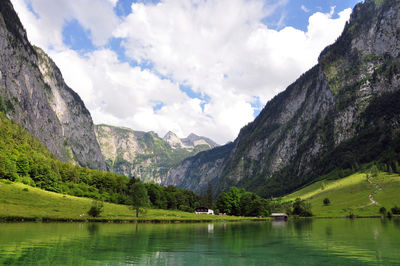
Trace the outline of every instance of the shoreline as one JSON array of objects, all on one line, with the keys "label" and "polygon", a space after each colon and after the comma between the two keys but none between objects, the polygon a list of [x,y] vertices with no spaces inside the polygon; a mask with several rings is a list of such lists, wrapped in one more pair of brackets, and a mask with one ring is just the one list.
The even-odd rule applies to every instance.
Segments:
[{"label": "shoreline", "polygon": [[[261,218],[247,218],[239,219],[241,218],[233,219],[155,219],[149,218],[127,219],[123,219],[95,218],[86,218],[82,219],[78,218],[60,218],[40,217],[36,217],[4,216],[0,218],[0,223],[21,223],[26,222],[49,223],[55,222],[64,223],[150,223],[159,224],[194,223],[209,223],[244,222],[261,222],[274,221],[274,219],[269,217]],[[291,220],[316,219],[352,219],[350,220],[359,219],[374,218],[389,219],[381,216],[359,216],[354,218],[344,217],[292,217],[288,219]],[[393,218],[399,218],[400,216],[394,214]]]},{"label": "shoreline", "polygon": [[99,223],[203,223],[218,222],[216,223],[225,222],[247,222],[268,221],[272,219],[268,218],[247,218],[239,219],[241,218],[233,219],[154,219],[150,218],[126,219],[120,219],[96,218],[81,219],[77,218],[60,218],[38,217],[26,217],[11,216],[7,217],[0,217],[0,223],[10,223],[14,222],[18,223],[21,222],[36,222],[49,223],[53,222],[68,223],[90,223],[94,222]]}]

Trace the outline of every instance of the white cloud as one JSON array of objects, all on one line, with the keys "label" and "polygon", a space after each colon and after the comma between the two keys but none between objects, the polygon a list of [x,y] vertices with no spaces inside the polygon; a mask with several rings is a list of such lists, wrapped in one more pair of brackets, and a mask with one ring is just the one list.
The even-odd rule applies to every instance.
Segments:
[{"label": "white cloud", "polygon": [[[316,13],[310,16],[307,33],[288,26],[279,31],[270,29],[260,21],[279,7],[288,1],[276,1],[269,5],[260,0],[225,0],[191,1],[165,0],[157,4],[132,3],[132,13],[119,22],[111,12],[116,0],[81,0],[80,9],[75,7],[74,1],[59,1],[31,0],[33,7],[40,17],[36,17],[27,9],[23,0],[12,0],[24,24],[33,43],[45,49],[55,61],[62,71],[66,82],[80,95],[91,112],[95,122],[131,127],[136,130],[153,130],[162,135],[171,130],[183,137],[192,132],[212,138],[221,144],[234,139],[242,126],[254,119],[252,104],[258,97],[263,104],[292,82],[302,73],[316,64],[320,51],[338,37],[350,15],[350,9],[343,10],[336,19],[331,18],[333,14]],[[104,44],[111,35],[122,38],[128,56],[139,62],[150,62],[154,68],[148,70],[119,62],[115,53],[104,47],[82,56],[66,47],[62,42],[62,30],[65,20],[76,18],[84,27],[91,30],[94,43],[98,45]],[[189,85],[196,92],[210,97],[202,110],[201,99],[192,99],[179,90],[179,85]],[[152,110],[157,103],[164,103],[160,110]],[[103,14],[97,17],[93,14]]]},{"label": "white cloud", "polygon": [[[250,103],[254,96],[259,96],[264,103],[292,82],[302,73],[313,66],[317,61],[320,51],[338,37],[350,15],[351,9],[343,10],[337,19],[332,19],[332,14],[315,13],[310,18],[307,33],[288,26],[279,31],[270,29],[259,21],[265,16],[265,8],[262,1],[249,1],[240,0],[200,1],[195,3],[167,0],[157,5],[132,4],[132,12],[115,32],[116,36],[126,38],[125,45],[129,56],[136,61],[152,61],[156,70],[166,76],[170,76],[175,81],[190,85],[197,91],[209,95],[213,100],[209,105],[229,106],[227,92],[238,95],[243,104],[240,108],[247,118],[251,120],[251,112]],[[226,139],[233,138],[247,121],[243,118],[244,123],[233,126],[226,132]],[[212,117],[217,117],[225,111],[210,108]],[[228,122],[238,115],[232,112],[230,118],[224,117]]]},{"label": "white cloud", "polygon": [[115,7],[118,1],[119,0],[109,0],[109,2],[113,5],[111,6]]},{"label": "white cloud", "polygon": [[[113,0],[81,0],[77,1],[65,0],[11,0],[28,33],[28,37],[32,43],[44,48],[51,47],[54,49],[63,49],[62,34],[63,26],[69,21],[76,19],[85,29],[90,31],[91,35],[91,39],[94,45],[99,46],[104,45],[110,36],[114,28],[118,25],[119,21],[118,17],[113,13]],[[38,16],[38,19],[27,7],[28,2]]]},{"label": "white cloud", "polygon": [[[236,96],[229,96],[231,100],[229,106],[222,106],[218,104],[213,107],[222,110],[212,110],[219,115],[215,119],[205,116],[200,106],[201,101],[197,99],[192,99],[180,90],[178,84],[161,78],[148,70],[142,70],[138,67],[132,67],[125,63],[118,62],[116,54],[109,50],[100,50],[83,57],[71,50],[67,50],[60,52],[51,52],[50,56],[54,59],[63,71],[63,75],[68,84],[77,91],[91,111],[95,123],[104,123],[129,127],[136,130],[157,131],[162,137],[169,129],[182,136],[188,135],[187,131],[192,130],[199,134],[216,136],[216,139],[224,140],[225,135],[221,129],[222,124],[227,131],[232,130],[232,125],[238,126],[243,125],[243,120],[248,121],[250,117],[243,118],[243,100]],[[161,102],[165,105],[159,110],[153,110],[153,106]],[[229,122],[231,112],[236,112],[237,116],[234,121]],[[252,109],[248,106],[250,113]]]},{"label": "white cloud", "polygon": [[306,6],[302,5],[301,4],[301,8],[304,12],[309,13],[310,11]]}]

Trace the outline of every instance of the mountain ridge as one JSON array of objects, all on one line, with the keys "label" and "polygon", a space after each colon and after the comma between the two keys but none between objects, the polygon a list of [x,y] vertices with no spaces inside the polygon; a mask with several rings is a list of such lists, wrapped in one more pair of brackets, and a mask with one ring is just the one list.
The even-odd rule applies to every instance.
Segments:
[{"label": "mountain ridge", "polygon": [[[204,140],[201,142],[194,143],[191,145],[185,145],[174,133],[170,131],[162,139],[154,132],[137,131],[124,127],[120,127],[101,124],[95,126],[96,137],[100,145],[102,153],[106,160],[107,170],[115,173],[137,178],[148,182],[163,183],[171,168],[179,163],[186,158],[194,155],[201,151],[209,149],[216,142],[193,134],[192,137],[196,136],[196,140]],[[211,144],[205,142],[209,140]]]}]

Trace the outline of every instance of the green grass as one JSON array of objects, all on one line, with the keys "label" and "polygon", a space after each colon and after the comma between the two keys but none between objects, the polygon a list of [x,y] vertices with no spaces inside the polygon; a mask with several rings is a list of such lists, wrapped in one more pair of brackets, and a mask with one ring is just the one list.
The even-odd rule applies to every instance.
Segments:
[{"label": "green grass", "polygon": [[[92,199],[82,198],[50,192],[18,183],[14,183],[4,180],[0,180],[0,218],[7,219],[27,219],[72,220],[77,221],[81,220],[130,221],[138,220],[143,221],[225,221],[251,220],[256,218],[224,216],[198,215],[186,212],[154,209],[149,209],[137,219],[133,210],[128,206],[108,203],[104,203],[104,210],[99,218],[91,218],[86,214],[92,204]],[[339,180],[326,180],[317,182],[282,198],[286,201],[291,201],[298,197],[311,203],[314,216],[319,217],[344,217],[352,213],[358,216],[379,216],[379,208],[383,206],[388,210],[396,205],[400,207],[400,176],[396,174],[380,173],[375,177],[369,178],[373,183],[378,185],[381,189],[379,190],[368,182],[365,173],[357,173]],[[379,204],[370,206],[369,194],[374,193],[374,199]],[[330,205],[326,206],[322,203],[324,198],[330,198]]]},{"label": "green grass", "polygon": [[23,219],[48,220],[60,220],[83,221],[87,220],[112,221],[193,221],[228,221],[253,220],[257,218],[210,215],[198,215],[191,213],[174,210],[175,211],[154,209],[149,209],[137,219],[134,212],[129,206],[109,203],[104,203],[104,209],[99,218],[92,218],[86,214],[92,204],[93,199],[82,198],[51,192],[46,191],[19,183],[13,183],[4,180],[0,180],[0,218],[10,220],[14,219],[19,220]]},{"label": "green grass", "polygon": [[[361,217],[372,216],[379,216],[379,210],[382,206],[389,210],[396,205],[400,207],[400,176],[397,174],[391,174],[380,172],[377,177],[371,177],[370,180],[375,184],[379,185],[382,189],[377,190],[375,185],[371,185],[367,180],[365,173],[357,173],[339,180],[326,180],[317,182],[298,191],[283,197],[283,201],[291,201],[298,197],[311,203],[313,215],[317,217],[343,217],[347,216],[351,213]],[[379,204],[370,206],[369,194],[376,192],[373,196],[374,200]],[[327,207],[323,203],[324,198],[330,198],[330,203]]]}]

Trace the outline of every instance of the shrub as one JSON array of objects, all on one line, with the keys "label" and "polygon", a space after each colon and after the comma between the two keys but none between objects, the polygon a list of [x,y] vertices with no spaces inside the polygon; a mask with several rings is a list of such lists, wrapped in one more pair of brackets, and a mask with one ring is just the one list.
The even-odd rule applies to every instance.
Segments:
[{"label": "shrub", "polygon": [[355,219],[357,216],[353,213],[351,212],[348,216],[348,218],[353,219]]},{"label": "shrub", "polygon": [[323,201],[323,204],[326,206],[330,204],[330,202],[329,198],[325,198]]},{"label": "shrub", "polygon": [[17,178],[16,178],[15,182],[17,182],[21,183],[31,186],[35,187],[33,186],[35,186],[35,182],[34,181],[31,177],[27,176],[22,176]]},{"label": "shrub", "polygon": [[103,210],[103,202],[99,201],[93,201],[92,205],[88,212],[88,216],[89,215],[93,217],[96,217],[100,216],[100,215]]},{"label": "shrub", "polygon": [[296,198],[295,202],[293,204],[293,209],[292,214],[297,215],[304,217],[308,217],[312,216],[311,208],[311,204],[304,201],[299,198]]},{"label": "shrub", "polygon": [[387,211],[385,207],[382,207],[379,209],[379,213],[383,215],[384,217],[386,215]]},{"label": "shrub", "polygon": [[396,215],[400,214],[400,208],[396,206],[392,208],[391,207],[392,214],[396,214]]},{"label": "shrub", "polygon": [[186,212],[192,213],[193,211],[194,213],[194,209],[189,207],[190,206],[182,205],[179,207],[179,210]]},{"label": "shrub", "polygon": [[7,179],[5,179],[1,181],[5,184],[12,184],[13,182]]}]

